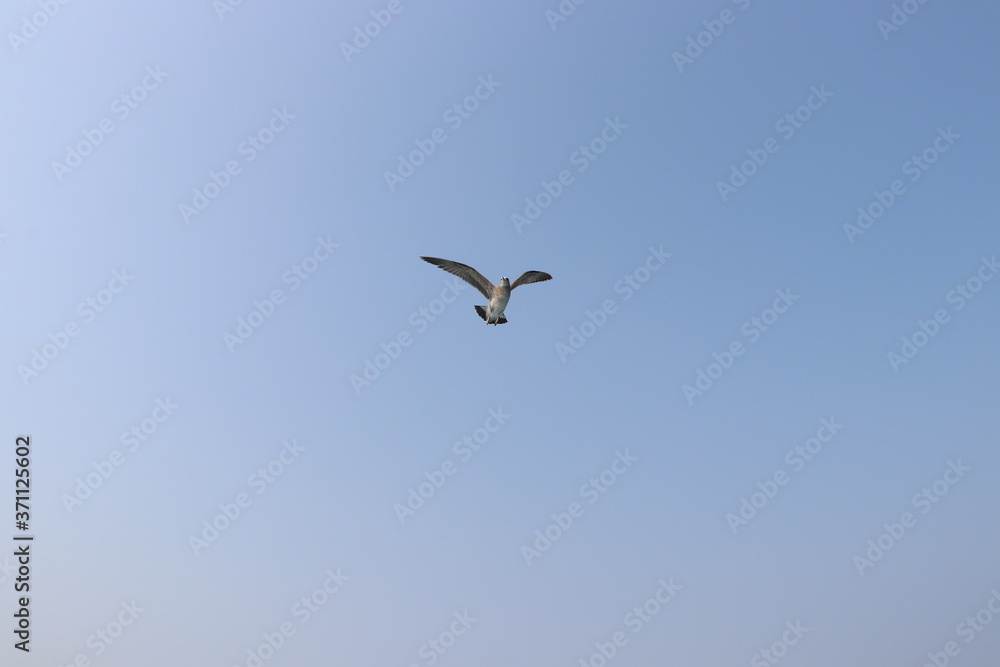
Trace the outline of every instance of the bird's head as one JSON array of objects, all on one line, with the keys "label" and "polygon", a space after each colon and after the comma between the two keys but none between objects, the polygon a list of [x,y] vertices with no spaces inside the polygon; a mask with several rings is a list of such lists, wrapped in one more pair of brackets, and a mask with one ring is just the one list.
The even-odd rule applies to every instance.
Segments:
[{"label": "bird's head", "polygon": [[510,286],[510,282],[508,278],[506,277],[502,277],[501,280],[501,285],[504,287],[508,287]]}]

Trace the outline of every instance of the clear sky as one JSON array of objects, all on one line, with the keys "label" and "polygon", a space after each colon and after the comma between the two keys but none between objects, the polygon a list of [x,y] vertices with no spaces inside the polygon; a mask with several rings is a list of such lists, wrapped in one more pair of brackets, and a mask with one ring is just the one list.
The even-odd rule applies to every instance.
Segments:
[{"label": "clear sky", "polygon": [[[12,505],[16,436],[30,434],[30,530],[19,531],[6,511],[0,574],[3,665],[568,665],[993,665],[1000,648],[998,357],[1000,229],[997,224],[998,7],[986,1],[587,3],[280,2],[77,3],[23,0],[4,3],[1,260],[4,508]],[[483,296],[420,257],[425,254],[471,264],[492,281],[542,269],[555,279],[515,291],[503,326],[486,327],[473,310]],[[31,534],[30,655],[14,649],[14,535]]]}]

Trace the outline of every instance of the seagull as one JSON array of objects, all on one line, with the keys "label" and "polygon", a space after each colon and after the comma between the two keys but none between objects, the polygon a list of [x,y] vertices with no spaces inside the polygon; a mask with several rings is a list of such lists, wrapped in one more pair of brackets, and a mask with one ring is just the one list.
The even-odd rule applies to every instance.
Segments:
[{"label": "seagull", "polygon": [[499,285],[495,286],[475,269],[465,264],[443,259],[431,257],[420,257],[425,261],[461,278],[473,286],[489,300],[489,304],[485,306],[475,306],[475,310],[486,323],[494,325],[508,323],[504,313],[505,308],[510,298],[511,291],[521,285],[550,280],[553,276],[541,271],[526,271],[518,278],[512,284],[507,277],[502,277]]}]

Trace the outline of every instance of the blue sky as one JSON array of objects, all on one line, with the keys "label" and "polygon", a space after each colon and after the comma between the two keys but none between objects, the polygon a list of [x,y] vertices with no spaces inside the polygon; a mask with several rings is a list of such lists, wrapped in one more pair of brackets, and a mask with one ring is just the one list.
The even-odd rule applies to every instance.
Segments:
[{"label": "blue sky", "polygon": [[[17,435],[31,435],[31,654],[3,647],[17,664],[372,665],[785,665],[989,664],[1000,648],[997,415],[1000,234],[996,222],[997,7],[987,2],[699,3],[516,2],[490,7],[468,3],[219,3],[148,6],[18,1],[5,5],[2,237],[7,479]],[[555,279],[516,290],[502,327],[486,327],[472,309],[483,297],[418,256],[468,262],[492,281],[542,269]],[[16,611],[12,557],[0,558],[4,617]]]}]

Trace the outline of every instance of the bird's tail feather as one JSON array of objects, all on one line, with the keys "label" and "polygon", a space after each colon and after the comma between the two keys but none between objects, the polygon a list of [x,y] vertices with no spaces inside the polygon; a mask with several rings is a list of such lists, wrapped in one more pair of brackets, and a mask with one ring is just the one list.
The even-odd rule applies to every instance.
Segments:
[{"label": "bird's tail feather", "polygon": [[[475,309],[477,313],[483,320],[488,322],[486,314],[486,307],[476,305]],[[508,322],[504,314],[501,314],[496,322],[492,324],[503,324]]]}]

